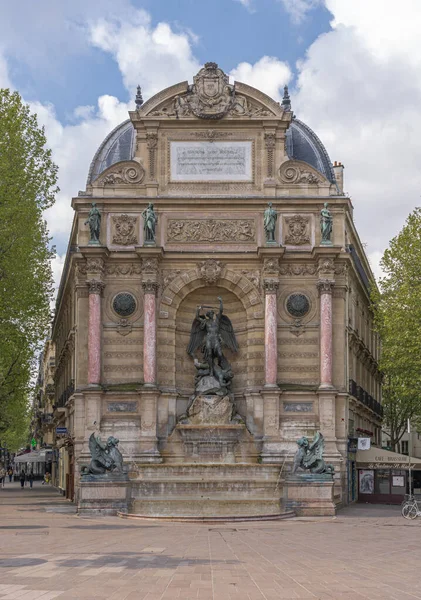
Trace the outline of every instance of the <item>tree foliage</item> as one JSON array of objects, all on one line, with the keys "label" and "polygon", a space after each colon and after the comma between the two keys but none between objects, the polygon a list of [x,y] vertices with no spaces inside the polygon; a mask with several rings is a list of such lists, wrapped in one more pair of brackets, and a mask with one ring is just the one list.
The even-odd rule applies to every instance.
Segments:
[{"label": "tree foliage", "polygon": [[23,435],[23,428],[27,427],[28,402],[36,353],[47,332],[50,319],[50,302],[53,290],[52,275],[50,261],[54,253],[49,247],[49,239],[43,211],[53,204],[56,192],[57,168],[51,157],[51,151],[47,149],[44,129],[39,127],[37,118],[23,102],[19,94],[6,89],[0,89],[0,442],[15,440],[13,446]]},{"label": "tree foliage", "polygon": [[381,265],[385,275],[379,282],[379,290],[373,291],[373,297],[377,327],[382,339],[382,349],[380,367],[384,374],[383,397],[385,423],[390,432],[392,449],[398,443],[406,429],[408,418],[414,423],[418,421],[421,414],[421,209],[417,208],[408,218],[402,230],[390,243],[382,258]]}]

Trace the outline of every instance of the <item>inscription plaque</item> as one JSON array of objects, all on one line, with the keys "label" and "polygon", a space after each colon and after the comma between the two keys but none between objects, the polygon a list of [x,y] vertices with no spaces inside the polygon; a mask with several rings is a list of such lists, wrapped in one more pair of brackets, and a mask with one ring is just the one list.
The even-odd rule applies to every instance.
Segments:
[{"label": "inscription plaque", "polygon": [[205,141],[197,142],[170,142],[171,181],[252,181],[252,141],[224,142],[209,142]]},{"label": "inscription plaque", "polygon": [[109,402],[107,408],[109,413],[110,412],[136,412],[137,410],[137,402],[132,402],[128,401],[130,402]]},{"label": "inscription plaque", "polygon": [[286,412],[312,412],[313,408],[313,403],[311,402],[284,402],[283,404],[285,413]]}]

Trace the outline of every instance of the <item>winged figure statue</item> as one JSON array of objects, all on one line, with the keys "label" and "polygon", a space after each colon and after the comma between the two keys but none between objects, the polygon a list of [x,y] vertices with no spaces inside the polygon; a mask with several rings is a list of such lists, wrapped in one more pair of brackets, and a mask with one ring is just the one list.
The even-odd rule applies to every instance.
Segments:
[{"label": "winged figure statue", "polygon": [[91,455],[91,461],[88,467],[87,466],[81,474],[90,474],[97,475],[104,474],[108,472],[116,471],[119,473],[123,473],[123,458],[121,453],[118,448],[119,439],[111,436],[104,443],[94,431],[89,438],[89,448]]},{"label": "winged figure statue", "polygon": [[[208,368],[206,370],[208,375],[217,377],[218,379],[222,372],[230,370],[229,364],[223,353],[223,346],[227,347],[234,352],[238,352],[238,345],[231,321],[227,316],[223,314],[223,302],[221,297],[218,297],[219,305],[219,311],[215,314],[214,310],[209,310],[204,314],[202,314],[203,308],[211,308],[209,307],[197,306],[195,318],[192,324],[189,343],[187,350],[188,354],[193,358],[196,351],[200,348]],[[217,359],[217,365],[214,364]]]},{"label": "winged figure statue", "polygon": [[299,468],[317,474],[328,473],[333,475],[334,468],[331,464],[326,464],[323,458],[324,448],[324,438],[321,432],[316,432],[311,442],[305,437],[300,438],[297,442],[298,448],[294,458],[292,473],[295,474]]}]

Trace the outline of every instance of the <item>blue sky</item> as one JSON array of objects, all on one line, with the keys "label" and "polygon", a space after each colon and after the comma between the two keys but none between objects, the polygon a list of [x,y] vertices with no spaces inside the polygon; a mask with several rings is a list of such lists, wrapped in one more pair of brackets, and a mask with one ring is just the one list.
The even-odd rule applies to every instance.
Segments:
[{"label": "blue sky", "polygon": [[345,163],[345,190],[353,197],[355,221],[374,270],[378,272],[379,259],[392,236],[397,234],[409,212],[420,202],[421,188],[421,45],[419,41],[421,14],[419,0],[281,0],[70,0],[0,0],[0,87],[17,88],[45,126],[49,144],[60,170],[60,190],[56,205],[45,214],[59,254],[53,263],[56,280],[61,271],[73,216],[70,198],[84,188],[91,159],[102,140],[116,125],[127,118],[127,109],[132,108],[136,84],[141,83],[145,99],[163,88],[192,77],[206,61],[216,61],[232,78],[256,87],[280,100],[284,83],[289,83],[295,114],[312,128],[325,144],[331,159]]},{"label": "blue sky", "polygon": [[[243,4],[237,0],[169,0],[136,0],[131,3],[134,8],[147,10],[150,15],[152,28],[162,22],[167,22],[175,32],[190,32],[195,56],[199,62],[216,61],[224,70],[229,71],[242,62],[254,63],[263,56],[278,57],[292,66],[304,55],[307,48],[322,33],[330,30],[331,13],[321,3],[309,10],[298,22],[292,18],[282,3],[271,0],[255,0],[249,4]],[[98,97],[104,94],[113,94],[123,101],[129,101],[129,92],[124,86],[118,66],[110,55],[97,48],[87,45],[69,52],[67,43],[52,35],[46,44],[46,56],[38,62],[29,61],[27,56],[18,57],[13,52],[8,56],[10,73],[14,83],[27,100],[53,104],[60,121],[72,120],[72,112],[78,105],[95,104]],[[81,31],[85,26],[78,16],[56,22],[59,27]],[[10,28],[19,36],[21,14],[13,13],[8,15]],[[45,35],[45,27],[39,26],[39,36]],[[98,18],[102,15],[99,9]]]}]

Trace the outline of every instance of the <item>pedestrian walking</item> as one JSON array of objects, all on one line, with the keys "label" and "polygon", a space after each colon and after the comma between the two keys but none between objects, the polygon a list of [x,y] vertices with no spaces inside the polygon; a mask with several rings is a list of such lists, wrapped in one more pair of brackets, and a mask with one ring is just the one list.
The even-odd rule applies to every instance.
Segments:
[{"label": "pedestrian walking", "polygon": [[4,488],[6,473],[5,469],[2,466],[0,469],[0,484],[2,488]]},{"label": "pedestrian walking", "polygon": [[23,468],[20,474],[20,480],[21,488],[24,488],[26,477],[25,470],[24,472]]},{"label": "pedestrian walking", "polygon": [[13,471],[12,467],[9,467],[8,471],[9,481],[10,482],[12,482],[13,478]]},{"label": "pedestrian walking", "polygon": [[33,484],[34,476],[32,471],[31,470],[28,476],[28,480],[30,485],[31,490],[33,486]]}]

